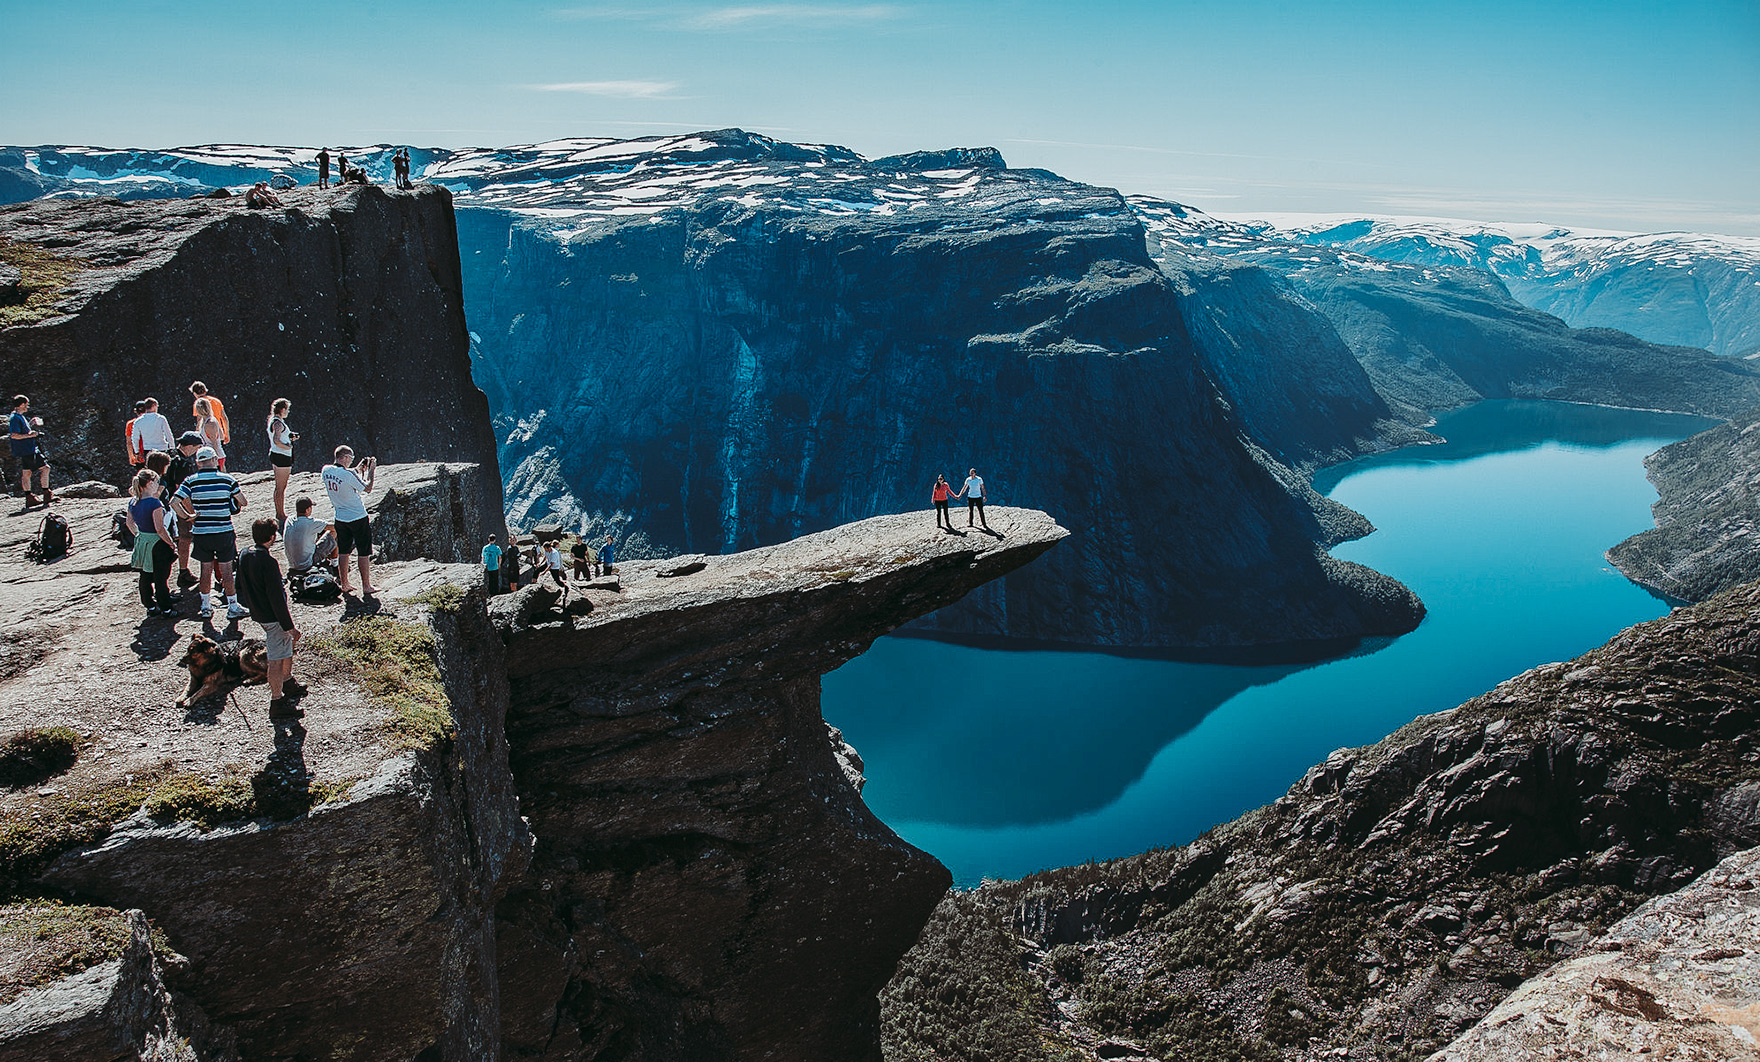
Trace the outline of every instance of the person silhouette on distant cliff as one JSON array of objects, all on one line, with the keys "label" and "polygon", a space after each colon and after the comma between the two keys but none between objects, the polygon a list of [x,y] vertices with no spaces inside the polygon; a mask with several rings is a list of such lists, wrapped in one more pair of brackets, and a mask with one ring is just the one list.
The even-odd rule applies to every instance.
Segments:
[{"label": "person silhouette on distant cliff", "polygon": [[330,157],[327,147],[320,150],[316,157],[318,168],[318,188],[328,188],[330,180]]},{"label": "person silhouette on distant cliff", "polygon": [[990,531],[984,514],[985,488],[983,480],[979,477],[976,468],[971,468],[958,496],[966,499],[968,510],[968,527],[973,526],[973,516],[974,510],[984,530]]},{"label": "person silhouette on distant cliff", "polygon": [[399,189],[409,189],[413,187],[409,177],[410,169],[409,156],[406,149],[398,149],[393,156],[395,186]]},{"label": "person silhouette on distant cliff", "polygon": [[349,169],[349,165],[346,156],[339,151],[337,157],[338,161],[337,178],[337,182],[339,187],[347,180]]}]

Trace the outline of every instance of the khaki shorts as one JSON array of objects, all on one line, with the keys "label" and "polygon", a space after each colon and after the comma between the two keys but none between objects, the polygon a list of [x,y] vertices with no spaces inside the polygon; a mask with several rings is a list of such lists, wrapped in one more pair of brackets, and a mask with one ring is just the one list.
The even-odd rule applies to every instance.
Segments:
[{"label": "khaki shorts", "polygon": [[294,654],[294,645],[291,632],[286,630],[277,622],[263,625],[267,660],[272,661],[291,659]]}]

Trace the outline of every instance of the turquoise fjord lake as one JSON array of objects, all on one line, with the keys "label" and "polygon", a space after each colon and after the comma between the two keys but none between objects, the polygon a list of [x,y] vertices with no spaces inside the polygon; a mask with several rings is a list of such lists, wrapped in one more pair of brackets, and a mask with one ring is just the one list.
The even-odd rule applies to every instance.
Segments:
[{"label": "turquoise fjord lake", "polygon": [[868,806],[905,839],[942,859],[962,885],[1188,842],[1211,827],[1273,800],[1334,749],[1375,742],[1416,717],[1452,707],[1531,667],[1580,655],[1629,625],[1665,615],[1669,606],[1614,571],[1601,554],[1613,544],[1652,525],[1644,456],[1716,423],[1702,418],[1546,402],[1488,401],[1442,417],[1434,430],[1447,443],[1403,449],[1324,470],[1315,487],[1369,517],[1378,530],[1332,551],[1398,578],[1420,595],[1430,611],[1416,632],[1364,644],[1353,654],[1308,666],[1243,666],[1183,663],[1082,652],[980,649],[919,638],[889,637],[823,680],[823,710],[866,760]]}]

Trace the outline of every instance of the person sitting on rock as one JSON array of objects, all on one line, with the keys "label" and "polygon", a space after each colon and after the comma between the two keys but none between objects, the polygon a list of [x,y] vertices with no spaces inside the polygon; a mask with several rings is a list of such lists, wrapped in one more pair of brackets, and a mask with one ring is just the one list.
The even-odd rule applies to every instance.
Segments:
[{"label": "person sitting on rock", "polygon": [[245,196],[247,209],[265,209],[282,205],[278,197],[269,189],[267,181],[259,181],[248,190]]},{"label": "person sitting on rock", "polygon": [[296,516],[287,523],[283,537],[285,551],[290,571],[305,571],[325,562],[336,555],[333,526],[313,517],[314,502],[311,498],[302,496],[295,501]]}]

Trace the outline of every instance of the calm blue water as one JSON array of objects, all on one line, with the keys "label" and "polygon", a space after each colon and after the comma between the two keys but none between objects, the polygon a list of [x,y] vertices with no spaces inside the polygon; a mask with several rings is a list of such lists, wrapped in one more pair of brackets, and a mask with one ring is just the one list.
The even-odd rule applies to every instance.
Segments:
[{"label": "calm blue water", "polygon": [[915,638],[888,638],[823,680],[823,709],[867,761],[866,802],[897,833],[946,862],[960,884],[1177,844],[1276,797],[1336,747],[1373,743],[1417,716],[1451,707],[1534,665],[1577,656],[1626,626],[1663,615],[1668,606],[1622,578],[1601,556],[1606,548],[1651,525],[1644,455],[1715,423],[1699,418],[1535,402],[1486,402],[1440,419],[1445,445],[1410,448],[1326,471],[1315,487],[1366,515],[1379,530],[1332,552],[1399,578],[1426,602],[1429,617],[1412,633],[1318,665],[1265,667],[1187,664],[1085,653],[988,651]]}]

